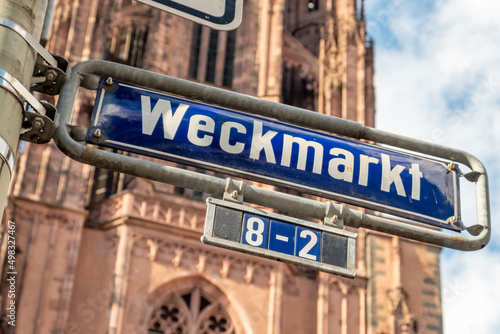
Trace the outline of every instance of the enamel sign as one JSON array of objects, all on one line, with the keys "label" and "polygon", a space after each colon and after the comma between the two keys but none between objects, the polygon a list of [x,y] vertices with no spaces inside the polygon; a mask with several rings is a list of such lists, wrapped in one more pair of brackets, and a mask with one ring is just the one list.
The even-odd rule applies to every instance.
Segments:
[{"label": "enamel sign", "polygon": [[[202,103],[115,81],[112,85],[107,85],[102,79],[86,141],[96,144],[154,157],[291,189],[437,226],[455,230],[461,230],[459,206],[458,170],[441,161],[421,157],[311,129],[296,126],[270,119]],[[98,129],[101,136],[93,135]]]}]

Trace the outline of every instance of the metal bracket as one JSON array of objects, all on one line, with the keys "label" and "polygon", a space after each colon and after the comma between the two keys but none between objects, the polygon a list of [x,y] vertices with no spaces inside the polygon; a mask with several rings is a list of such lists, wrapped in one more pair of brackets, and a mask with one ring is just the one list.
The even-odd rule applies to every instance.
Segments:
[{"label": "metal bracket", "polygon": [[2,160],[6,163],[9,168],[11,175],[14,167],[14,154],[7,142],[0,136],[0,162],[4,163],[2,161]]},{"label": "metal bracket", "polygon": [[8,28],[12,30],[21,36],[47,63],[53,67],[58,67],[58,62],[43,46],[39,44],[37,40],[26,31],[26,30],[16,23],[9,20],[5,18],[0,17],[0,25]]},{"label": "metal bracket", "polygon": [[[59,94],[61,88],[66,78],[68,68],[69,70],[68,62],[65,58],[49,53],[37,40],[18,24],[0,16],[0,25],[11,29],[24,39],[32,48],[37,54],[37,59],[34,70],[32,82],[32,89],[35,91],[50,95],[55,95]],[[44,64],[45,61],[48,65]]]},{"label": "metal bracket", "polygon": [[477,182],[477,181],[481,175],[484,175],[481,173],[476,171],[472,171],[470,172],[462,175],[470,182]]},{"label": "metal bracket", "polygon": [[226,178],[226,183],[224,192],[223,196],[223,200],[238,203],[240,204],[243,203],[243,195],[245,184],[243,181],[236,181],[230,178]]},{"label": "metal bracket", "polygon": [[485,227],[479,224],[475,224],[475,225],[470,226],[465,229],[472,235],[475,236],[479,236],[485,229]]},{"label": "metal bracket", "polygon": [[0,86],[6,89],[22,104],[25,102],[32,106],[34,110],[38,113],[42,115],[46,115],[46,110],[43,104],[38,101],[18,80],[2,68],[0,68],[0,79],[1,80]]},{"label": "metal bracket", "polygon": [[57,67],[50,65],[44,64],[42,57],[38,55],[33,74],[32,81],[32,90],[45,94],[50,95],[59,95],[61,88],[65,81],[67,76],[67,70],[69,69],[68,62],[65,58],[57,55],[53,55],[57,62]]},{"label": "metal bracket", "polygon": [[[23,114],[25,118],[23,124],[23,129],[20,135],[21,140],[29,141],[34,143],[41,144],[49,142],[52,138],[55,132],[55,126],[53,120],[57,109],[51,104],[46,101],[39,101],[15,78],[2,68],[0,68],[0,86],[10,92],[21,104],[23,108]],[[25,102],[32,107],[30,108],[35,112],[26,109]]]},{"label": "metal bracket", "polygon": [[42,144],[50,142],[54,135],[55,131],[55,125],[53,119],[55,116],[56,108],[52,105],[46,101],[40,101],[45,107],[47,114],[43,115],[36,113],[28,111],[24,112],[25,119],[23,123],[23,129],[21,132],[20,139],[26,141],[38,144]]},{"label": "metal bracket", "polygon": [[340,210],[338,210],[332,202],[326,202],[325,205],[326,205],[325,216],[323,221],[324,225],[330,226],[338,228],[343,229],[344,223],[343,215],[345,206],[344,205],[340,205]]}]

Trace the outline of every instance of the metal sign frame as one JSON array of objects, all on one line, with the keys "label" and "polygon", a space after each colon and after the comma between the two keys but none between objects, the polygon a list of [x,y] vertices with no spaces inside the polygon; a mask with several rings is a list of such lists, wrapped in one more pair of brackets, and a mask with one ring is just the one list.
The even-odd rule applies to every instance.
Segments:
[{"label": "metal sign frame", "polygon": [[[383,147],[285,123],[255,115],[187,99],[116,80],[102,78],[100,83],[86,140],[90,143],[188,165],[297,191],[397,216],[442,228],[458,231],[463,230],[460,213],[459,186],[459,170],[455,164],[431,159]],[[157,113],[156,120],[147,115],[143,109],[169,111],[168,115]],[[393,186],[382,187],[384,179],[390,179],[390,171],[397,172]],[[213,126],[200,130],[196,125],[202,119]],[[170,122],[170,128],[166,128],[165,122]],[[351,162],[346,160],[350,154]]]},{"label": "metal sign frame", "polygon": [[[224,0],[222,8],[214,8],[212,0],[208,1],[201,1],[193,0],[182,3],[178,0],[137,0],[151,6],[180,16],[218,30],[231,30],[235,29],[240,25],[242,18],[243,0]],[[202,9],[211,5],[212,10]],[[195,4],[191,6],[189,3]],[[187,5],[184,3],[189,2]]]},{"label": "metal sign frame", "polygon": [[[356,277],[355,264],[355,247],[357,234],[337,228],[318,224],[278,214],[257,209],[251,207],[212,198],[208,198],[206,202],[208,207],[206,215],[205,229],[201,241],[205,244],[216,246],[237,251],[294,264],[329,273],[351,278]],[[326,245],[321,244],[321,249],[326,252],[330,251],[327,257],[331,258],[337,256],[344,257],[335,262],[339,263],[342,262],[342,266],[331,264],[324,260],[325,254],[320,250],[320,260],[312,260],[294,255],[290,255],[270,249],[271,247],[261,247],[249,245],[242,242],[230,240],[217,235],[217,228],[215,228],[217,216],[217,208],[222,208],[235,210],[242,213],[242,220],[247,213],[253,216],[268,218],[272,224],[274,220],[280,223],[291,224],[288,226],[303,228],[309,231],[315,230],[322,234],[326,234],[344,242],[344,245],[336,245],[330,249],[326,249]],[[231,233],[228,229],[228,221],[220,225],[225,228],[221,234]],[[324,243],[324,239],[319,238],[319,243]],[[272,232],[267,231],[267,234],[272,234]],[[240,235],[242,231],[238,231]]]},{"label": "metal sign frame", "polygon": [[325,219],[325,212],[332,211],[345,225],[357,228],[366,228],[439,246],[468,251],[482,249],[490,241],[491,227],[487,173],[482,163],[474,156],[464,151],[433,144],[371,128],[355,122],[309,111],[299,108],[272,102],[237,93],[106,61],[87,61],[78,64],[74,67],[60,94],[57,106],[55,143],[66,155],[80,162],[132,175],[212,194],[216,196],[223,196],[226,186],[226,180],[217,177],[172,167],[98,149],[78,142],[84,140],[87,129],[71,124],[72,117],[79,87],[94,90],[98,88],[100,77],[110,77],[125,82],[198,100],[228,108],[272,118],[288,123],[319,130],[359,140],[362,139],[464,164],[472,170],[463,176],[476,184],[476,197],[477,221],[466,228],[471,237],[447,233],[431,228],[352,210],[341,204],[322,202],[243,184],[241,189],[247,202],[291,213],[296,213],[316,219]]}]

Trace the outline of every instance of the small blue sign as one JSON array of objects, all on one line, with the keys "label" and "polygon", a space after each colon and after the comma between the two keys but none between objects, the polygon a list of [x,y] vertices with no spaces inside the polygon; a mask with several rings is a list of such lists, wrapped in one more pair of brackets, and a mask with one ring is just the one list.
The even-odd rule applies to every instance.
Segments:
[{"label": "small blue sign", "polygon": [[201,239],[203,243],[286,262],[319,270],[351,277],[355,277],[355,241],[357,234],[333,227],[318,224],[261,210],[235,203],[216,199],[207,198],[207,214],[204,233]]},{"label": "small blue sign", "polygon": [[269,223],[269,219],[267,218],[247,213],[245,213],[243,217],[243,225],[241,238],[241,242],[244,244],[250,245],[255,247],[266,248],[268,247]]},{"label": "small blue sign", "polygon": [[[92,143],[155,157],[304,192],[342,202],[454,230],[462,230],[459,207],[458,169],[449,166],[443,162],[396,151],[386,148],[276,121],[270,119],[185,99],[116,81],[111,85],[106,85],[103,78],[99,87],[87,140]],[[97,138],[92,135],[98,128],[103,135]]]},{"label": "small blue sign", "polygon": [[277,251],[278,252],[291,255],[295,255],[295,234],[296,230],[294,225],[287,223],[275,220],[271,220],[269,242],[269,250]]},{"label": "small blue sign", "polygon": [[298,227],[296,232],[297,238],[296,256],[302,257],[311,260],[316,261],[320,261],[321,247],[321,233],[318,231],[309,229],[302,227]]}]

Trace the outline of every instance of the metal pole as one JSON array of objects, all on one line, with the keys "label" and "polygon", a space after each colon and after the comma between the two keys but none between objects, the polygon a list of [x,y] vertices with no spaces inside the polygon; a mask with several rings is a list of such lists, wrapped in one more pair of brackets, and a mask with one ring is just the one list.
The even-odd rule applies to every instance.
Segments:
[{"label": "metal pole", "polygon": [[46,13],[42,30],[41,35],[40,42],[42,46],[46,46],[46,42],[47,43],[50,36],[56,5],[56,0],[48,0],[47,10]]},{"label": "metal pole", "polygon": [[[22,107],[18,99],[7,89],[0,87],[0,203],[0,218],[2,218],[8,190],[13,170],[13,156],[17,150],[22,120],[23,118]],[[0,67],[23,85],[29,88],[36,58],[36,53],[26,40],[10,29],[0,25]],[[39,40],[46,10],[48,0],[1,0],[0,5],[0,17],[7,19],[19,25],[37,40]],[[4,79],[0,79],[3,85],[9,86]]]}]

